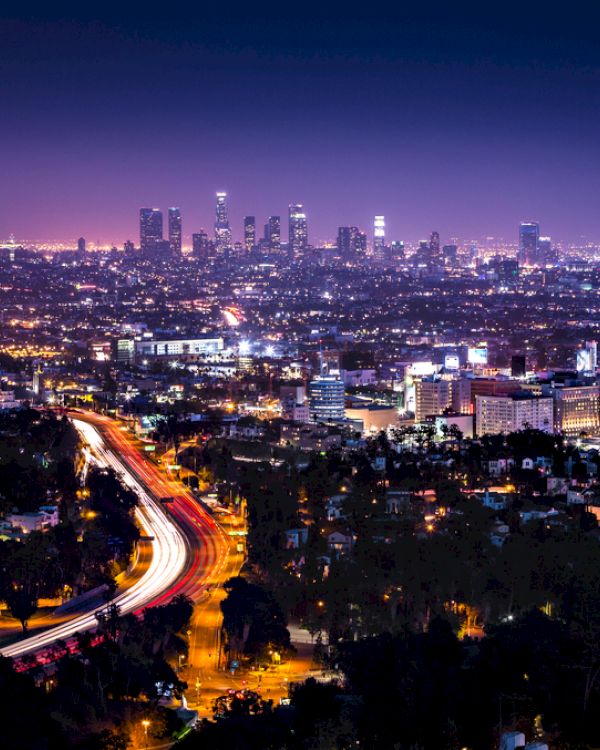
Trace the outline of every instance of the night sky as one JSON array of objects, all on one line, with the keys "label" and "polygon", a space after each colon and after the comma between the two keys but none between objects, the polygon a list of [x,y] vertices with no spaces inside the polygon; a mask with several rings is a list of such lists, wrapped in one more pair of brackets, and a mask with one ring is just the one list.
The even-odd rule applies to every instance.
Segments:
[{"label": "night sky", "polygon": [[138,241],[137,215],[139,206],[181,206],[186,240],[202,226],[212,231],[215,190],[228,190],[234,237],[240,237],[243,214],[255,214],[260,227],[268,214],[286,215],[288,202],[304,202],[312,242],[334,238],[338,224],[357,224],[370,232],[374,213],[386,214],[389,238],[414,241],[437,229],[445,242],[452,236],[468,239],[492,235],[515,241],[519,220],[540,220],[543,232],[565,241],[600,240],[600,53],[597,41],[600,13],[589,3],[570,2],[565,12],[541,3],[448,3],[394,4],[362,3],[358,12],[348,3],[246,3],[242,11],[233,3],[212,1],[191,11],[182,4],[142,5],[124,11],[107,3],[91,10],[80,4],[37,11],[32,3],[23,11],[3,11],[0,22],[0,134],[1,138],[0,241],[12,233],[20,240],[67,240],[83,234],[91,242]]}]

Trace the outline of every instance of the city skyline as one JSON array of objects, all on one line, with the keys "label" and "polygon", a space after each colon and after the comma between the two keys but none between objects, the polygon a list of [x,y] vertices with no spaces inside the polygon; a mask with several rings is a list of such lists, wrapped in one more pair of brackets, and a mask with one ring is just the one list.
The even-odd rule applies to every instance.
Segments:
[{"label": "city skyline", "polygon": [[[195,235],[204,232],[210,240],[215,240],[215,201],[226,200],[224,225],[227,237],[225,244],[246,243],[246,221],[251,220],[256,241],[268,235],[269,222],[274,220],[278,223],[279,241],[287,246],[292,244],[291,225],[299,227],[300,234],[299,247],[311,246],[316,247],[336,245],[339,241],[339,230],[351,229],[364,235],[370,248],[374,246],[375,239],[379,237],[385,246],[397,241],[416,249],[425,242],[430,242],[432,232],[440,238],[439,228],[426,227],[419,235],[407,236],[393,229],[398,224],[386,214],[376,213],[364,225],[354,222],[333,226],[326,237],[315,237],[312,228],[312,217],[303,203],[289,203],[280,214],[258,214],[238,213],[231,219],[231,196],[227,190],[212,192],[212,217],[208,215],[205,222],[193,222],[178,206],[150,204],[137,208],[129,232],[121,237],[109,240],[96,238],[85,232],[75,232],[70,236],[61,238],[45,237],[19,237],[12,232],[4,237],[0,236],[0,244],[21,244],[25,246],[76,247],[80,240],[85,239],[88,250],[97,249],[105,250],[132,241],[137,246],[143,246],[140,223],[143,212],[154,215],[159,224],[156,229],[156,239],[160,236],[169,244],[171,231],[176,235],[174,247],[177,253],[183,248],[191,252]],[[447,234],[442,227],[441,242],[447,244],[457,242],[463,244],[477,243],[519,248],[521,243],[521,231],[524,226],[536,226],[538,235],[535,241],[552,241],[553,245],[580,247],[600,245],[600,238],[559,238],[552,232],[549,237],[539,235],[541,223],[537,218],[528,217],[518,220],[506,236],[495,236],[488,233],[478,236]],[[294,210],[301,211],[295,218]]]},{"label": "city skyline", "polygon": [[211,223],[213,190],[221,185],[231,196],[231,214],[240,225],[243,215],[286,215],[288,203],[303,202],[315,239],[335,239],[336,226],[370,227],[373,215],[385,214],[391,236],[414,241],[436,227],[449,237],[512,236],[514,225],[530,219],[553,227],[553,235],[565,241],[600,238],[600,220],[594,207],[598,193],[596,123],[600,102],[594,82],[599,60],[593,37],[595,12],[563,18],[533,4],[515,14],[472,6],[457,11],[433,7],[434,27],[425,11],[388,11],[383,15],[360,13],[351,18],[334,8],[297,15],[258,7],[231,19],[224,28],[218,9],[200,11],[180,19],[104,9],[79,11],[76,18],[49,8],[1,17],[4,115],[0,135],[12,145],[5,157],[0,214],[0,237],[61,241],[84,234],[107,245],[135,235],[134,208],[147,205],[178,206],[189,221],[186,237]]}]

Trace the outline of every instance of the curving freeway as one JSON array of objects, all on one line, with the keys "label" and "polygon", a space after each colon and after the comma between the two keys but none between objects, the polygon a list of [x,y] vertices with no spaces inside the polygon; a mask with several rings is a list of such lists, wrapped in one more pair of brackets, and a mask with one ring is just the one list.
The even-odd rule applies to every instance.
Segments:
[{"label": "curving freeway", "polygon": [[[165,603],[178,594],[184,594],[196,601],[203,598],[208,585],[222,583],[227,572],[230,544],[223,530],[212,517],[179,483],[164,477],[163,472],[146,458],[124,426],[114,420],[90,413],[82,413],[72,417],[74,424],[99,464],[112,467],[120,474],[124,482],[138,494],[140,502],[136,512],[140,526],[151,539],[152,553],[144,573],[113,599],[122,613],[138,612],[147,607]],[[80,632],[94,629],[97,623],[94,611],[74,616],[69,620],[4,648],[0,652],[3,656],[18,657],[35,652],[42,652],[59,640],[66,640]],[[170,497],[168,504],[161,501]]]}]

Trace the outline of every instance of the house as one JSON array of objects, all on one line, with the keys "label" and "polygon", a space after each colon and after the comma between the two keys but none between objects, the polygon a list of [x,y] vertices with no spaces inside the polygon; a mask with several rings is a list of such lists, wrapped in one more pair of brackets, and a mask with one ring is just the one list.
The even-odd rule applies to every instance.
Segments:
[{"label": "house", "polygon": [[286,549],[297,549],[306,544],[308,539],[308,527],[302,527],[300,528],[285,530],[286,540]]},{"label": "house", "polygon": [[343,509],[344,503],[348,496],[345,492],[341,494],[333,495],[326,502],[325,507],[327,519],[329,521],[333,521],[338,520],[344,517]]},{"label": "house", "polygon": [[330,552],[334,553],[336,557],[349,554],[353,547],[357,537],[351,531],[341,531],[337,530],[328,534],[327,539],[327,545]]},{"label": "house", "polygon": [[59,521],[58,506],[40,506],[39,510],[34,512],[16,513],[11,513],[6,516],[6,521],[15,529],[20,529],[22,533],[26,534],[35,531],[42,531],[48,528],[58,525]]},{"label": "house", "polygon": [[508,507],[508,503],[510,495],[506,493],[502,493],[486,489],[480,497],[483,506],[489,509],[497,512],[498,511],[504,510]]},{"label": "house", "polygon": [[547,486],[547,492],[550,496],[567,494],[570,484],[570,480],[563,477],[556,477],[550,476],[546,478]]},{"label": "house", "polygon": [[412,492],[404,490],[390,489],[386,493],[386,514],[395,515],[403,513],[410,508]]},{"label": "house", "polygon": [[488,461],[487,469],[490,476],[501,476],[509,473],[514,466],[514,460],[511,458],[496,458]]},{"label": "house", "polygon": [[523,510],[519,514],[520,518],[523,523],[526,523],[537,520],[542,520],[547,519],[553,516],[557,516],[560,512],[553,508],[554,507],[548,509],[540,506],[532,506]]}]

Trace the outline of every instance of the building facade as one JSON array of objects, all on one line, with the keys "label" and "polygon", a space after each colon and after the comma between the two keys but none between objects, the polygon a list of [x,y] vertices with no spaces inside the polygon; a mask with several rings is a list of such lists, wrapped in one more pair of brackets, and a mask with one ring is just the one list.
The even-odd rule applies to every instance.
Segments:
[{"label": "building facade", "polygon": [[143,253],[153,253],[163,240],[163,215],[159,208],[140,208],[140,247]]},{"label": "building facade", "polygon": [[344,385],[340,378],[336,375],[323,375],[316,375],[309,383],[309,394],[310,412],[311,420],[317,422],[321,421],[340,420],[344,418],[345,414],[345,396]]},{"label": "building facade", "polygon": [[170,207],[168,210],[168,225],[169,247],[172,256],[180,256],[182,252],[182,222],[180,209],[176,207]]},{"label": "building facade", "polygon": [[594,436],[600,436],[600,386],[582,386],[555,388],[553,393],[554,399],[554,428],[556,432],[563,433],[569,437],[578,437],[583,434]]},{"label": "building facade", "polygon": [[480,436],[487,434],[506,434],[528,428],[540,430],[546,432],[552,432],[554,425],[554,410],[552,397],[538,396],[525,392],[503,396],[476,396],[476,433]]}]

